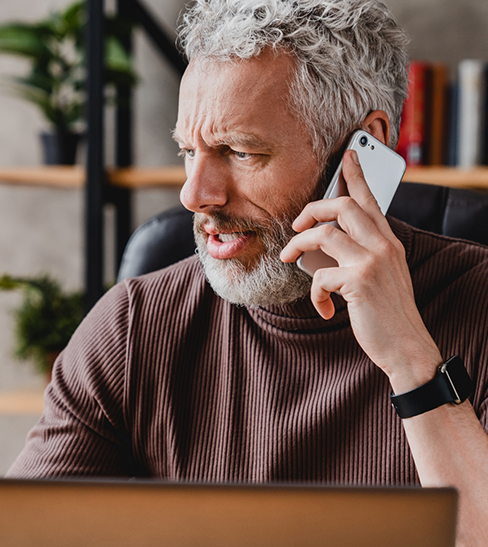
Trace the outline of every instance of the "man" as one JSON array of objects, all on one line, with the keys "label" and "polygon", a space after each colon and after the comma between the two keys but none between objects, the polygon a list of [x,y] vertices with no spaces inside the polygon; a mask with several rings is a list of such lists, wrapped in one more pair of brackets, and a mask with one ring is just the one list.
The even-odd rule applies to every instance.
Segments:
[{"label": "man", "polygon": [[[310,481],[322,483],[455,485],[461,493],[459,545],[480,545],[488,535],[487,410],[487,294],[488,248],[432,235],[383,216],[369,191],[354,153],[345,153],[343,171],[351,198],[321,201],[332,157],[353,131],[361,127],[393,148],[397,142],[400,114],[407,87],[406,39],[382,3],[363,0],[281,1],[199,0],[186,16],[181,35],[190,63],[182,82],[175,137],[184,156],[188,179],[181,192],[182,203],[195,213],[195,234],[200,254],[167,269],[119,284],[89,314],[56,364],[52,385],[47,388],[45,412],[9,474],[17,476],[105,475],[161,477],[176,480],[235,482]],[[437,378],[439,365],[459,354],[476,385],[470,400],[433,404],[422,390],[414,392],[414,411],[402,422],[390,405],[391,390],[398,395],[414,390]],[[312,280],[294,264],[302,252],[320,248],[338,261],[339,267],[319,270]],[[337,220],[344,231],[315,223]]]}]

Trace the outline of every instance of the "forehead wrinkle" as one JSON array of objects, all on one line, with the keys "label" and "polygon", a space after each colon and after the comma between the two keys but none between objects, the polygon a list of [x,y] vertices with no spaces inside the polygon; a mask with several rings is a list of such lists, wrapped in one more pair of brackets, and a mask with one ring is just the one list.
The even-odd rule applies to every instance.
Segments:
[{"label": "forehead wrinkle", "polygon": [[234,131],[226,134],[221,137],[216,139],[215,144],[217,146],[227,146],[231,147],[244,146],[253,148],[257,148],[264,151],[271,151],[272,149],[269,142],[257,135],[257,134],[239,131]]},{"label": "forehead wrinkle", "polygon": [[[216,128],[217,122],[206,120],[200,125],[196,123],[188,123],[190,140],[201,141],[208,147],[229,146],[227,147],[240,146],[245,146],[258,149],[264,152],[270,152],[274,149],[273,144],[263,137],[254,132],[250,131],[236,129]],[[179,143],[186,143],[186,140],[177,127],[172,131],[172,136],[175,141]]]}]

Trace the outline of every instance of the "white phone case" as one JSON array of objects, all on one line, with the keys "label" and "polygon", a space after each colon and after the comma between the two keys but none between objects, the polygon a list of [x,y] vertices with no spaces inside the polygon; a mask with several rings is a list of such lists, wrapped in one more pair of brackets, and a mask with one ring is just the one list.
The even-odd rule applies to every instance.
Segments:
[{"label": "white phone case", "polygon": [[[386,214],[391,202],[405,172],[406,164],[404,159],[364,130],[359,130],[353,134],[346,148],[356,150],[367,183],[383,214]],[[302,253],[297,262],[298,266],[312,277],[317,269],[337,266],[337,261],[319,250]],[[347,187],[342,174],[342,159],[323,198],[326,199],[348,195]],[[330,223],[340,229],[336,221]]]}]

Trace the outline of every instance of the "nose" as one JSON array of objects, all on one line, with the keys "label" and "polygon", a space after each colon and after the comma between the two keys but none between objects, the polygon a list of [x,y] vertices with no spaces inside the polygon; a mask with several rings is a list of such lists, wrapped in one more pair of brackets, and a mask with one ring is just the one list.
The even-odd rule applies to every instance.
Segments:
[{"label": "nose", "polygon": [[194,159],[187,162],[186,169],[187,179],[180,193],[180,199],[183,205],[188,209],[194,212],[203,213],[210,209],[223,207],[228,202],[228,177],[223,162],[207,153],[197,153]]}]

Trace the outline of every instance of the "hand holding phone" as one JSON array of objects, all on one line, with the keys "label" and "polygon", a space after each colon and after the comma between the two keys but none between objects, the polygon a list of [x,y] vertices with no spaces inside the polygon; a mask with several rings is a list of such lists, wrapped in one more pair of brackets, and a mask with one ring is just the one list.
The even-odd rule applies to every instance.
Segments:
[{"label": "hand holding phone", "polygon": [[[347,150],[351,149],[356,150],[365,179],[383,214],[386,213],[403,176],[406,168],[405,160],[388,147],[364,130],[359,130],[353,134],[346,148]],[[297,261],[298,266],[312,277],[317,269],[337,266],[337,261],[320,250],[304,252]],[[330,199],[349,195],[346,183],[342,174],[342,159],[331,180],[323,199]],[[341,229],[336,221],[331,221],[336,228]]]}]

